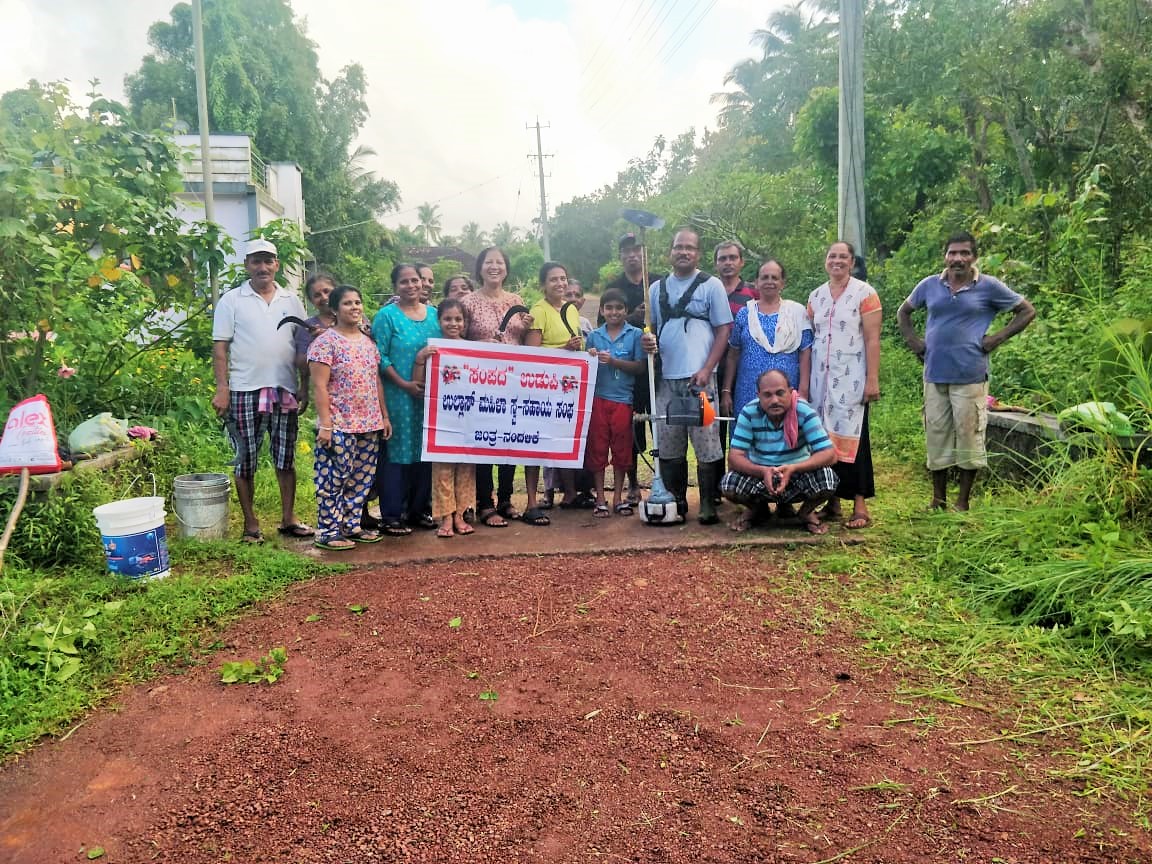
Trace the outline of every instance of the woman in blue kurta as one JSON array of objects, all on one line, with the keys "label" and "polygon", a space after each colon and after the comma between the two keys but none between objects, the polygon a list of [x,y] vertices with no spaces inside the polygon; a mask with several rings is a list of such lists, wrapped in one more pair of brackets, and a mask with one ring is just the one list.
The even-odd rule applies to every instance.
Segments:
[{"label": "woman in blue kurta", "polygon": [[781,297],[785,282],[785,270],[777,260],[770,259],[761,264],[755,284],[760,296],[759,301],[750,301],[736,316],[729,341],[729,348],[720,401],[721,412],[729,416],[738,415],[745,405],[758,398],[756,383],[762,373],[770,369],[782,370],[801,398],[807,400],[809,391],[813,329],[804,306]]},{"label": "woman in blue kurta", "polygon": [[422,282],[416,266],[408,264],[397,264],[390,275],[397,301],[382,308],[373,319],[372,331],[381,357],[380,366],[388,415],[392,420],[393,434],[388,444],[387,459],[377,478],[384,533],[395,536],[411,533],[408,521],[422,524],[424,503],[430,498],[430,466],[420,460],[422,436],[424,381],[413,381],[412,376],[416,355],[431,339],[441,335],[435,309],[420,302]]}]

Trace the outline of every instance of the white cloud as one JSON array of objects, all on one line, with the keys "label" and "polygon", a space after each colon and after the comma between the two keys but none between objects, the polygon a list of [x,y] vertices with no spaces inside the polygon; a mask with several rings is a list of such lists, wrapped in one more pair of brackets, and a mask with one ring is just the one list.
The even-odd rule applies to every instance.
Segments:
[{"label": "white cloud", "polygon": [[[427,201],[438,202],[449,234],[471,220],[488,229],[504,219],[526,227],[538,211],[538,181],[535,175],[535,132],[524,127],[538,118],[549,125],[543,132],[550,206],[610,183],[629,158],[646,153],[657,133],[671,138],[693,125],[700,134],[716,117],[709,95],[721,89],[723,75],[734,63],[753,53],[748,40],[780,0],[549,0],[527,17],[502,0],[295,0],[293,6],[318,48],[323,74],[330,78],[348,63],[358,62],[366,69],[371,114],[360,140],[379,154],[366,165],[400,184],[405,210]],[[106,95],[121,97],[123,75],[135,70],[147,50],[146,31],[151,22],[168,18],[171,0],[139,0],[98,4],[85,0],[61,0],[48,6],[31,0],[0,0],[1,91],[22,86],[28,78],[72,80],[79,95],[90,77],[102,78]],[[386,219],[389,224],[416,222],[414,211]],[[523,0],[511,0],[519,10],[531,6]]]}]

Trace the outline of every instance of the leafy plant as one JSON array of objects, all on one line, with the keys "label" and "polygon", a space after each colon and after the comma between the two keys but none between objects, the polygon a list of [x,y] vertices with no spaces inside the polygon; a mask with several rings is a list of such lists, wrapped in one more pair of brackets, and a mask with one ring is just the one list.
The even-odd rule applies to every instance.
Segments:
[{"label": "leafy plant", "polygon": [[261,683],[275,684],[285,671],[284,664],[287,659],[287,652],[285,647],[275,647],[258,661],[248,660],[224,662],[220,668],[221,682],[225,684],[246,683],[250,684]]}]

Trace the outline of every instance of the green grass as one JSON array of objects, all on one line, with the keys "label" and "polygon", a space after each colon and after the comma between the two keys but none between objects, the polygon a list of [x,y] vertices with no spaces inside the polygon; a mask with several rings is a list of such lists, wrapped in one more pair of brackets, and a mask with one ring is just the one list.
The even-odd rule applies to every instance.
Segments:
[{"label": "green grass", "polygon": [[[1086,529],[1082,517],[1102,509],[1099,501],[1052,487],[1038,491],[999,484],[978,485],[972,514],[928,514],[930,488],[920,450],[899,461],[881,455],[877,462],[877,496],[872,507],[875,523],[864,548],[804,548],[791,553],[788,584],[775,588],[795,601],[798,616],[821,608],[820,624],[849,623],[878,663],[899,665],[909,681],[898,697],[907,700],[909,721],[936,726],[933,703],[961,705],[998,716],[1005,741],[1045,747],[1048,731],[1064,736],[1068,768],[1059,775],[1079,784],[1085,796],[1114,791],[1131,800],[1137,821],[1149,825],[1147,770],[1152,763],[1152,692],[1147,685],[1152,669],[1152,625],[1141,632],[1137,625],[1148,620],[1152,550],[1136,524],[1114,532],[1105,528]],[[1047,539],[1030,545],[1022,539],[1038,532],[1067,545],[1055,556]],[[1004,601],[1007,595],[1030,595],[1033,605]],[[1060,616],[1035,614],[1039,610],[1061,609]],[[764,565],[776,563],[774,553],[764,552]],[[1116,610],[1117,615],[1100,617],[1100,609]]]},{"label": "green grass", "polygon": [[[71,476],[58,492],[30,503],[22,516],[0,580],[0,748],[0,757],[19,750],[43,735],[60,732],[125,683],[141,680],[162,671],[181,670],[215,648],[220,629],[256,604],[279,596],[287,585],[338,570],[269,545],[254,547],[232,542],[195,543],[168,536],[174,575],[160,581],[132,582],[108,574],[91,507],[131,495],[150,494],[154,475],[158,494],[171,497],[172,477],[198,471],[226,471],[227,451],[217,428],[170,430],[167,446],[147,450],[143,458],[106,473]],[[257,507],[267,531],[278,523],[279,503],[274,474],[266,465],[257,475]],[[312,522],[315,511],[309,448],[302,446],[297,506],[300,518]],[[232,502],[233,536],[240,536],[239,508]],[[0,511],[6,514],[10,502],[2,500]]]}]

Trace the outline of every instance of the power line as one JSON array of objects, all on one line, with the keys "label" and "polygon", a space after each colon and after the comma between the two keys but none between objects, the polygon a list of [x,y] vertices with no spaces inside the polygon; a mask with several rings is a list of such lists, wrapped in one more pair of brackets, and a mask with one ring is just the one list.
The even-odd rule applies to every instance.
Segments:
[{"label": "power line", "polygon": [[[607,38],[602,34],[600,40],[595,50],[587,62],[586,61],[580,72],[580,78],[582,79],[584,74],[603,48]],[[618,2],[616,12],[606,31],[611,31],[624,5]],[[632,19],[629,20],[629,25],[634,18],[640,7],[638,5],[634,10]]]},{"label": "power line", "polygon": [[[690,38],[717,3],[717,0],[713,0],[708,4],[672,49],[670,53],[673,54]],[[617,122],[621,115],[619,108],[622,101],[626,101],[630,96],[626,93],[618,96],[611,104],[614,110],[597,128],[595,134],[598,134],[611,124]],[[665,42],[658,53],[658,57],[663,55],[664,50],[691,16],[691,8]]]},{"label": "power line", "polygon": [[[649,0],[647,9],[633,28],[631,22],[626,26],[623,40],[625,44],[629,43],[636,34],[656,4],[657,0]],[[590,90],[596,82],[600,81],[610,59],[606,56],[585,80],[587,84],[583,87]],[[599,97],[594,101],[593,106],[602,98],[604,93],[611,85],[612,81],[608,80],[601,89]],[[632,20],[636,20],[635,12]],[[638,4],[637,11],[641,8]]]},{"label": "power line", "polygon": [[[715,6],[718,0],[713,0],[704,10],[684,36],[672,49],[670,53],[674,54],[681,46],[692,34],[696,30],[700,24]],[[662,48],[660,53],[664,52]]]}]

